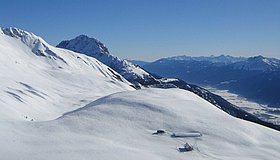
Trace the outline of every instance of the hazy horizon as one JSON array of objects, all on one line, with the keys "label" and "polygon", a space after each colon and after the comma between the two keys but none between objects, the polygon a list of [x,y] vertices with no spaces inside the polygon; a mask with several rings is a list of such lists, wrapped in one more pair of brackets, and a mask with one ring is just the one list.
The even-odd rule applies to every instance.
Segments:
[{"label": "hazy horizon", "polygon": [[[122,58],[148,61],[152,61],[163,57],[167,57],[179,55],[200,56],[220,55],[243,56],[247,57],[251,56],[262,55],[268,57],[280,58],[280,20],[280,1],[250,0],[222,1],[217,0],[209,1],[177,0],[176,2],[167,0],[159,1],[158,0],[150,1],[145,0],[136,2],[126,0],[118,1],[109,0],[101,1],[74,0],[69,3],[69,1],[63,0],[57,1],[53,0],[31,1],[28,3],[24,1],[13,1],[3,0],[0,7],[0,27],[17,27],[31,32],[43,38],[49,43],[56,46],[60,41],[74,38],[80,34],[84,34],[98,39],[106,45],[111,53]],[[12,10],[10,6],[14,6]]]}]

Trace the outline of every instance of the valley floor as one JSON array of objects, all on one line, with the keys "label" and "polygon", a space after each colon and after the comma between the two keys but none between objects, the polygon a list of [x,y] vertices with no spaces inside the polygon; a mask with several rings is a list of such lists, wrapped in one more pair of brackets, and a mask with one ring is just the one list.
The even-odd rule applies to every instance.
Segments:
[{"label": "valley floor", "polygon": [[231,103],[239,107],[252,114],[265,121],[278,125],[280,125],[280,106],[278,107],[273,107],[262,104],[248,100],[245,98],[239,96],[239,95],[232,93],[227,90],[220,90],[216,88],[210,87],[204,87],[209,91],[222,97]]}]

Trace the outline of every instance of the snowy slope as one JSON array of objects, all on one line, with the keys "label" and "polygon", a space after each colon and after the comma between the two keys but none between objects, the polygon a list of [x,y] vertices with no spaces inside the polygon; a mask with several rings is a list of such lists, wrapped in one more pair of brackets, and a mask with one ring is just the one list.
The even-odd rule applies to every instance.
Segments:
[{"label": "snowy slope", "polygon": [[[11,123],[5,122],[0,125],[0,151],[1,159],[5,160],[22,159],[57,159],[61,160],[65,159],[91,159],[101,160],[111,159],[118,160],[132,159],[136,160],[153,159],[167,160],[172,159],[216,159],[229,160],[238,159],[255,160],[259,159],[276,160],[280,159],[279,149],[280,147],[280,139],[279,132],[259,125],[238,119],[230,116],[196,95],[187,91],[176,89],[143,89],[145,90],[129,91],[115,94],[101,98],[89,104],[82,108],[64,115],[56,120],[44,122],[30,122],[26,121],[15,123]],[[151,134],[158,129],[163,129],[172,133],[182,133],[190,135],[195,132],[202,133],[202,137],[172,138],[169,133],[161,136]],[[177,147],[181,147],[186,142],[194,146],[194,151],[183,153],[177,152]]]},{"label": "snowy slope", "polygon": [[97,59],[110,67],[120,74],[129,81],[137,86],[140,84],[140,86],[143,85],[150,85],[148,84],[159,82],[154,77],[138,66],[135,65],[131,63],[126,60],[123,60],[117,57],[110,54],[108,49],[105,46],[105,45],[96,39],[95,38],[91,38],[85,35],[81,35],[73,39],[63,41],[56,46],[58,47],[67,49],[93,57]]},{"label": "snowy slope", "polygon": [[[119,74],[94,58],[67,50],[54,47],[49,45],[41,38],[31,33],[15,28],[0,29],[0,35],[0,123],[0,150],[1,160],[34,159],[55,159],[60,160],[77,159],[118,159],[122,160],[129,159],[239,159],[279,159],[280,137],[277,131],[256,124],[232,117],[200,97],[194,94],[199,91],[205,99],[210,98],[205,91],[187,85],[192,92],[179,89],[150,89],[136,90]],[[194,151],[186,153],[181,153],[176,149],[187,142],[194,146]],[[163,129],[168,133],[161,136],[153,135],[154,130]],[[188,138],[172,138],[171,133],[183,133]],[[176,79],[163,79],[160,81],[167,82],[181,82]],[[99,49],[106,52],[105,46],[98,43]],[[192,137],[200,133],[203,137]]]},{"label": "snowy slope", "polygon": [[128,82],[117,73],[94,58],[90,57],[67,50],[58,48],[51,46],[41,38],[31,33],[15,28],[0,28],[0,79],[1,83],[0,88],[0,117],[9,119],[44,120],[53,119],[62,115],[64,112],[72,110],[84,105],[90,100],[91,101],[105,95],[121,91],[129,90],[133,90]]},{"label": "snowy slope", "polygon": [[[160,88],[178,88],[187,90],[192,92],[198,95],[224,111],[236,117],[250,121],[270,127],[275,129],[280,130],[280,126],[265,122],[257,117],[246,112],[231,104],[221,97],[214,94],[198,86],[190,84],[180,79],[187,77],[192,77],[190,76],[186,76],[186,72],[189,68],[193,68],[194,72],[192,72],[196,78],[197,77],[208,75],[210,72],[208,71],[209,67],[211,68],[213,63],[215,67],[224,66],[230,64],[234,64],[239,62],[246,61],[246,58],[240,57],[235,57],[222,55],[220,56],[203,57],[198,57],[180,56],[161,59],[155,62],[143,66],[147,71],[144,70],[137,65],[135,65],[125,60],[122,60],[110,54],[108,50],[103,43],[94,38],[90,38],[84,35],[82,35],[70,40],[62,41],[57,47],[68,49],[77,52],[96,58],[105,64],[111,67],[117,72],[123,76],[134,85],[138,89],[145,87]],[[205,72],[204,74],[197,73],[197,68],[199,73],[202,67]],[[205,80],[209,80],[220,76],[210,76],[212,77]],[[171,77],[177,77],[175,78],[165,78],[160,76]],[[204,78],[197,78],[204,81]],[[189,64],[185,64],[185,62],[190,62]],[[151,65],[152,70],[149,69]],[[158,72],[154,72],[158,70]]]}]

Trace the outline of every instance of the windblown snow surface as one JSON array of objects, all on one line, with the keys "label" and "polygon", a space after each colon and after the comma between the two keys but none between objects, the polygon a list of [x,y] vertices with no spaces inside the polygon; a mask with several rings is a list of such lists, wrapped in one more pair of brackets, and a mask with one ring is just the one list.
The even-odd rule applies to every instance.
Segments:
[{"label": "windblown snow surface", "polygon": [[[191,92],[178,89],[142,89],[144,90],[129,91],[113,94],[99,99],[77,110],[65,114],[61,117],[54,120],[43,122],[30,122],[26,121],[18,122],[5,122],[1,124],[0,142],[1,144],[0,151],[1,159],[113,159],[117,160],[132,159],[202,159],[262,159],[275,160],[280,158],[279,152],[280,142],[279,132],[262,126],[232,117]],[[203,137],[173,138],[167,134],[159,136],[151,134],[158,129],[164,129],[172,133],[189,133],[198,132],[202,133]],[[181,153],[177,151],[177,147],[181,147],[186,142],[194,146],[194,150],[190,152]]]},{"label": "windblown snow surface", "polygon": [[[222,111],[213,105],[189,91],[177,89],[150,89],[134,90],[124,78],[108,67],[97,60],[84,55],[50,46],[42,39],[31,33],[14,28],[9,28],[0,30],[0,112],[0,160],[76,160],[91,159],[102,160],[111,159],[118,160],[132,159],[136,160],[151,159],[155,160],[184,159],[241,159],[252,160],[259,159],[276,160],[280,159],[280,135],[278,131],[233,117]],[[177,149],[187,143],[193,146],[194,150],[190,152],[181,153]],[[183,138],[176,138],[171,136],[172,133],[179,133],[191,136]],[[158,129],[164,129],[167,133],[162,135],[151,135]],[[195,137],[191,135],[199,135],[203,137]]]}]

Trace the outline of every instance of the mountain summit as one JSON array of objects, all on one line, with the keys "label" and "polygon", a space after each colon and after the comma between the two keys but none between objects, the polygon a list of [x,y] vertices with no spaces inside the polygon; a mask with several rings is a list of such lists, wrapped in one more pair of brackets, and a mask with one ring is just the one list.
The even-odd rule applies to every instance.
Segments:
[{"label": "mountain summit", "polygon": [[103,63],[107,65],[116,71],[136,86],[139,87],[148,85],[156,83],[157,81],[154,77],[144,70],[138,66],[135,65],[131,63],[126,60],[122,60],[117,57],[110,54],[108,49],[107,49],[103,43],[94,38],[89,38],[89,37],[85,35],[81,35],[73,39],[63,41],[57,45],[58,48],[62,48],[71,50],[80,53],[93,57],[97,59]]},{"label": "mountain summit", "polygon": [[98,40],[94,38],[89,38],[89,37],[85,35],[81,35],[71,40],[62,41],[57,47],[62,48],[68,48],[74,51],[86,54],[87,55],[93,57],[97,56],[101,54],[109,54],[109,51],[107,47],[102,43]]},{"label": "mountain summit", "polygon": [[[178,88],[190,91],[196,94],[229,114],[239,118],[247,120],[278,129],[280,127],[269,124],[246,112],[226,101],[221,97],[214,94],[198,86],[190,84],[182,80],[175,78],[166,78],[152,74],[151,74],[138,66],[131,63],[126,60],[122,60],[117,57],[110,54],[104,53],[104,49],[100,49],[101,47],[97,44],[102,44],[101,46],[105,46],[100,42],[94,38],[90,38],[86,36],[82,35],[70,40],[63,41],[56,47],[68,49],[83,54],[92,56],[113,69],[125,78],[130,82],[137,88],[147,87],[156,88]],[[221,59],[226,59],[221,57],[217,57]],[[175,68],[174,71],[179,69]],[[225,57],[228,59],[229,57]]]}]

